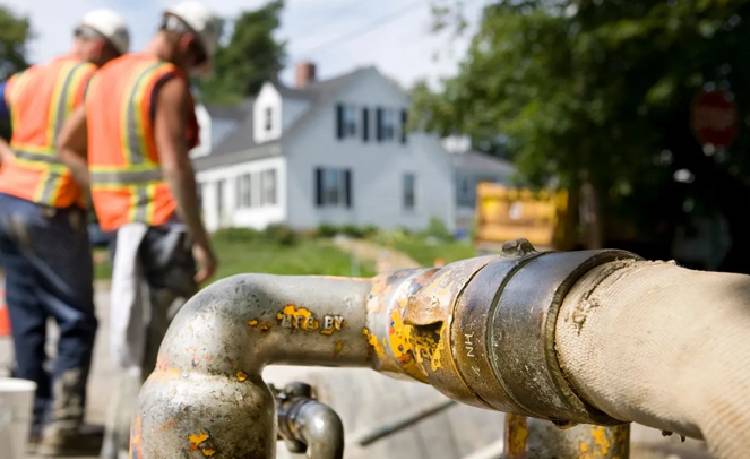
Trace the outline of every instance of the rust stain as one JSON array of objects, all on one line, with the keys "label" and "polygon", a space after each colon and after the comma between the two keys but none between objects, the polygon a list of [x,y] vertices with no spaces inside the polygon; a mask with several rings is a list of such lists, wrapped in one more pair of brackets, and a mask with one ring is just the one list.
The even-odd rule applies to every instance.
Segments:
[{"label": "rust stain", "polygon": [[440,351],[442,323],[439,323],[440,328],[429,326],[420,326],[408,324],[403,321],[398,309],[391,312],[391,321],[388,328],[388,346],[391,352],[406,373],[423,382],[428,376],[428,369],[434,373],[442,367]]},{"label": "rust stain", "polygon": [[592,434],[594,445],[598,448],[598,453],[604,456],[608,455],[612,446],[612,443],[608,437],[605,428],[601,426],[597,426],[592,428]]},{"label": "rust stain", "polygon": [[143,457],[142,448],[142,420],[140,416],[136,416],[133,423],[131,427],[129,449],[129,457],[138,458]]},{"label": "rust stain", "polygon": [[206,457],[213,457],[217,452],[215,447],[210,444],[210,438],[208,433],[201,433],[197,434],[189,434],[188,439],[190,446],[190,451],[200,451],[201,454]]},{"label": "rust stain", "polygon": [[163,367],[162,368],[158,368],[153,372],[149,378],[153,380],[157,380],[161,382],[164,382],[168,380],[180,378],[181,374],[180,369],[172,367],[169,368]]},{"label": "rust stain", "polygon": [[384,358],[385,354],[383,347],[380,343],[377,338],[367,327],[362,329],[362,334],[363,334],[374,351],[379,360],[381,360]]},{"label": "rust stain", "polygon": [[241,382],[245,382],[248,378],[248,374],[242,371],[238,371],[235,375],[238,381]]},{"label": "rust stain", "polygon": [[304,307],[297,308],[294,304],[288,304],[281,311],[276,314],[276,319],[284,328],[297,329],[305,331],[314,331],[320,329],[320,322],[316,320],[314,314],[308,309]]},{"label": "rust stain", "polygon": [[247,322],[249,327],[252,328],[260,330],[262,332],[266,332],[270,330],[272,324],[268,322],[256,320],[257,319],[254,319]]},{"label": "rust stain", "polygon": [[507,435],[508,439],[507,443],[508,449],[507,455],[508,459],[520,459],[526,457],[526,447],[528,435],[528,427],[525,417],[513,414],[507,414],[507,426],[508,430]]},{"label": "rust stain", "polygon": [[200,447],[200,445],[207,441],[210,436],[206,433],[201,433],[197,434],[188,434],[188,440],[190,444],[190,451],[197,451]]},{"label": "rust stain", "polygon": [[337,340],[335,341],[334,350],[334,356],[337,356],[343,351],[344,347],[344,342],[341,340]]}]

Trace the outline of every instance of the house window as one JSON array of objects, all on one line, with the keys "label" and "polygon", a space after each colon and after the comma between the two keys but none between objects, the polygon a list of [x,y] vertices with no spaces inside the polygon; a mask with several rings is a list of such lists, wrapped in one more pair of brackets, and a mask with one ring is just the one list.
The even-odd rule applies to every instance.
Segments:
[{"label": "house window", "polygon": [[387,142],[396,140],[398,119],[397,121],[398,114],[397,110],[389,108],[378,107],[376,111],[376,128],[377,140],[380,142]]},{"label": "house window", "polygon": [[317,207],[333,207],[352,208],[352,175],[350,169],[336,168],[315,168],[315,200]]},{"label": "house window", "polygon": [[273,108],[271,107],[266,107],[264,111],[264,121],[265,131],[268,132],[272,131],[273,127]]},{"label": "house window", "polygon": [[357,138],[357,130],[359,113],[357,107],[353,105],[339,103],[336,108],[337,114],[337,138],[340,140],[350,138]]},{"label": "house window", "polygon": [[236,182],[236,201],[238,209],[247,209],[251,207],[252,203],[252,175],[248,173],[237,177]]},{"label": "house window", "polygon": [[351,105],[346,105],[344,109],[344,137],[347,138],[352,137],[356,137],[357,131],[357,110],[355,106]]},{"label": "house window", "polygon": [[472,208],[475,206],[475,194],[474,183],[469,176],[462,176],[458,181],[457,203],[459,207]]},{"label": "house window", "polygon": [[261,206],[272,206],[277,204],[277,190],[276,169],[267,169],[260,172],[260,185],[261,189],[260,194]]},{"label": "house window", "polygon": [[406,210],[412,210],[415,208],[416,200],[416,175],[412,173],[408,173],[403,175],[403,208]]}]

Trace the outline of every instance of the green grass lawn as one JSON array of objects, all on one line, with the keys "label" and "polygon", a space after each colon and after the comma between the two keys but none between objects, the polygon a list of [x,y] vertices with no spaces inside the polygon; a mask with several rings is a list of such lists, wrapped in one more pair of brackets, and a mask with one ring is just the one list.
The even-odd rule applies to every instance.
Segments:
[{"label": "green grass lawn", "polygon": [[[375,274],[374,266],[370,263],[361,263],[332,245],[329,240],[297,236],[285,239],[284,234],[280,237],[258,232],[239,230],[229,230],[214,235],[213,242],[219,265],[213,281],[239,273],[258,272],[280,274],[320,275],[369,277]],[[97,279],[111,279],[111,264],[104,250],[101,255],[95,256],[95,274]]]},{"label": "green grass lawn", "polygon": [[447,263],[476,256],[476,249],[468,242],[462,242],[432,237],[426,237],[422,235],[406,234],[399,232],[380,234],[375,239],[376,242],[402,252],[406,254],[423,266],[433,266],[436,260],[441,260]]},{"label": "green grass lawn", "polygon": [[227,240],[223,238],[215,238],[214,243],[219,263],[216,279],[239,273],[252,272],[261,272],[279,274],[313,274],[337,276],[357,276],[368,277],[374,275],[374,267],[370,264],[362,264],[352,260],[351,256],[334,247],[329,241],[311,238],[300,238],[292,245],[288,245],[264,238],[244,240]]}]

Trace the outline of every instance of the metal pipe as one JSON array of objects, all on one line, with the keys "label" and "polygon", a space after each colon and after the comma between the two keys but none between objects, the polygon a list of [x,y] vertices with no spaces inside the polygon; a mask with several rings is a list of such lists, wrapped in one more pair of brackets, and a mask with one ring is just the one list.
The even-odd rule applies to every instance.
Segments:
[{"label": "metal pipe", "polygon": [[344,452],[344,426],[338,414],[330,407],[311,398],[311,388],[308,384],[296,383],[290,383],[277,396],[277,415],[279,431],[287,446],[291,452],[307,452],[308,459],[342,459]]},{"label": "metal pipe", "polygon": [[320,365],[362,366],[370,364],[370,349],[362,334],[365,324],[365,306],[371,283],[366,280],[318,277],[281,277],[257,274],[235,276],[218,282],[203,290],[189,301],[176,316],[161,346],[155,370],[143,387],[139,399],[139,412],[134,422],[131,437],[131,449],[138,458],[173,458],[191,454],[210,458],[218,454],[223,458],[274,458],[276,434],[273,396],[259,375],[263,366],[272,363]]},{"label": "metal pipe", "polygon": [[[593,269],[609,274],[639,258],[627,252],[612,250],[559,253],[537,253],[530,250],[527,243],[507,246],[501,255],[473,258],[434,269],[405,270],[366,281],[314,277],[238,276],[213,284],[191,299],[176,317],[160,349],[157,368],[142,389],[132,437],[132,450],[140,457],[151,459],[181,457],[192,453],[225,458],[273,458],[275,431],[273,398],[259,376],[262,366],[275,363],[342,366],[370,366],[375,370],[428,383],[453,399],[472,405],[561,422],[606,425],[617,425],[632,420],[591,395],[589,387],[570,373],[587,369],[561,366],[556,331],[560,309],[573,287],[586,289]],[[617,324],[610,324],[604,334],[618,332]]]},{"label": "metal pipe", "polygon": [[545,459],[549,458],[564,459],[627,459],[629,455],[630,426],[626,424],[610,426],[600,426],[581,424],[570,426],[558,426],[549,421],[510,414],[506,416],[503,459]]}]

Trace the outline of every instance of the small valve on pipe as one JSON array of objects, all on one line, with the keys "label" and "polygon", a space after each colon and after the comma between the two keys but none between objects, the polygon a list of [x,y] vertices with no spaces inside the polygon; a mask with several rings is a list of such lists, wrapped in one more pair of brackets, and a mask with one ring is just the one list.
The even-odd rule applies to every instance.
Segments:
[{"label": "small valve on pipe", "polygon": [[315,399],[312,394],[312,388],[309,384],[298,382],[287,383],[283,389],[278,389],[272,385],[268,385],[274,396],[276,407],[279,438],[284,440],[287,450],[293,453],[307,453],[307,457],[311,459],[343,459],[344,443],[344,430],[342,421],[333,409]]}]

